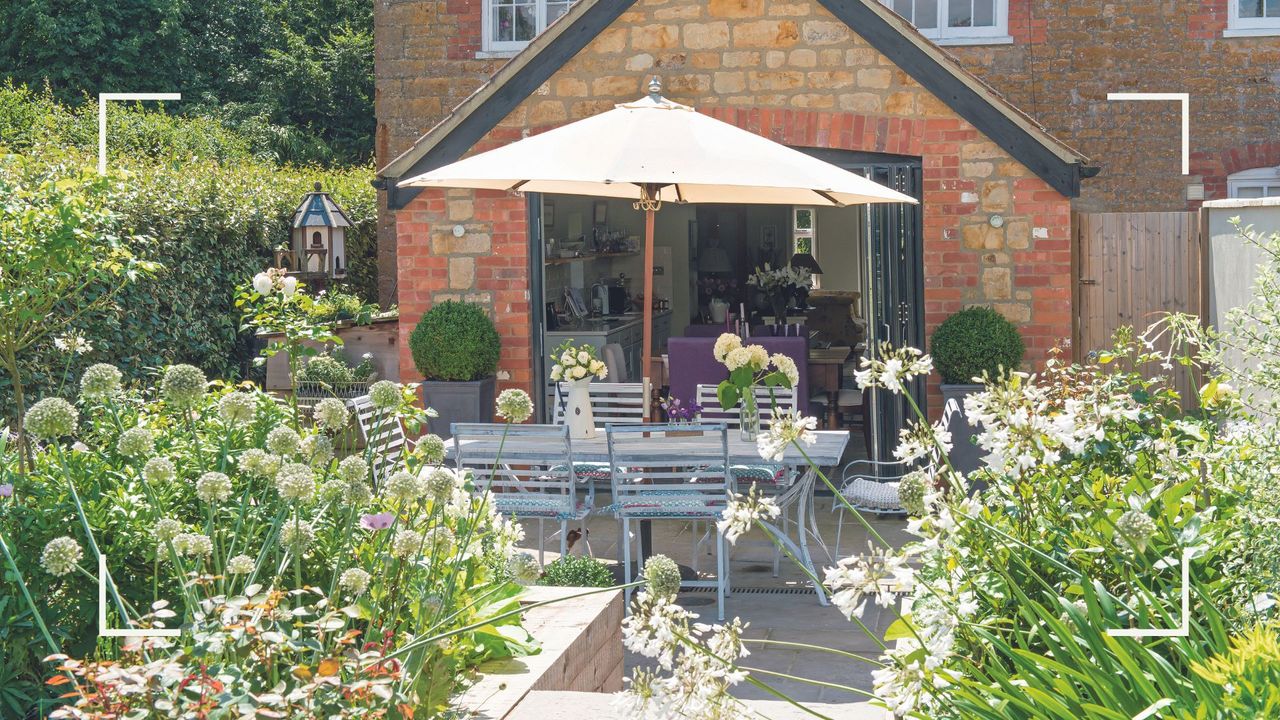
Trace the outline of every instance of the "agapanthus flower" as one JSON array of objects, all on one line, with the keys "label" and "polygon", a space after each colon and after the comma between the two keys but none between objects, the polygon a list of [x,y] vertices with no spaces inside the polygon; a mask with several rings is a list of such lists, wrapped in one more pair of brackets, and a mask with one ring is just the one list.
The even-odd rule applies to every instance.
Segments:
[{"label": "agapanthus flower", "polygon": [[440,436],[433,434],[427,434],[419,439],[415,448],[422,458],[425,463],[429,465],[440,465],[445,460],[445,445],[444,441]]},{"label": "agapanthus flower", "polygon": [[395,514],[391,512],[384,512],[382,513],[372,513],[362,515],[360,523],[363,528],[374,531],[386,529],[392,525],[395,519]]},{"label": "agapanthus flower", "polygon": [[251,476],[262,479],[273,477],[279,470],[282,459],[259,448],[251,448],[246,450],[239,456],[238,463],[241,471]]},{"label": "agapanthus flower", "polygon": [[224,502],[229,499],[232,491],[232,483],[228,476],[219,472],[206,472],[197,481],[195,487],[197,497],[203,501],[212,504]]},{"label": "agapanthus flower", "polygon": [[334,453],[333,442],[327,435],[319,434],[311,434],[302,439],[299,452],[305,460],[314,466],[322,466],[328,464]]},{"label": "agapanthus flower", "polygon": [[179,555],[203,559],[211,556],[213,551],[212,540],[207,535],[196,533],[181,533],[171,540],[175,550]]},{"label": "agapanthus flower", "polygon": [[736,540],[750,531],[757,521],[773,519],[780,515],[781,510],[774,499],[761,495],[757,486],[753,484],[750,489],[748,495],[734,494],[717,523],[717,528],[730,544],[735,544]]},{"label": "agapanthus flower", "polygon": [[255,560],[248,555],[240,554],[229,559],[226,566],[227,573],[233,575],[244,575],[252,573],[255,567]]},{"label": "agapanthus flower", "polygon": [[357,597],[363,594],[367,590],[371,577],[369,573],[362,569],[358,568],[349,568],[342,573],[339,578],[339,586],[349,597]]},{"label": "agapanthus flower", "polygon": [[43,568],[50,574],[56,577],[63,577],[74,571],[83,556],[83,551],[80,545],[75,539],[68,536],[62,536],[51,540],[47,543],[42,552],[40,561]]},{"label": "agapanthus flower", "polygon": [[511,388],[502,391],[498,396],[496,404],[497,414],[511,423],[518,424],[525,422],[533,413],[533,403],[528,393],[520,389]]},{"label": "agapanthus flower", "polygon": [[285,522],[281,527],[280,534],[280,541],[283,547],[293,552],[303,555],[311,547],[315,540],[315,532],[311,524],[300,519],[294,519]]},{"label": "agapanthus flower", "polygon": [[80,383],[80,395],[83,400],[105,401],[121,393],[122,375],[120,370],[114,366],[106,363],[98,363],[89,367],[82,376]]},{"label": "agapanthus flower", "polygon": [[147,427],[137,426],[124,431],[117,440],[117,449],[121,455],[133,458],[142,458],[147,457],[154,453],[155,447],[155,438],[153,432]]},{"label": "agapanthus flower", "polygon": [[933,366],[931,357],[922,353],[918,349],[909,347],[895,348],[890,343],[882,342],[875,357],[863,357],[860,368],[854,375],[860,389],[871,387],[880,387],[895,393],[903,392],[906,382],[918,376],[926,376],[932,372]]},{"label": "agapanthus flower", "polygon": [[876,604],[882,607],[892,607],[896,592],[909,590],[915,572],[907,565],[905,556],[872,547],[866,556],[854,556],[842,559],[834,567],[826,569],[824,584],[831,592],[831,600],[847,617],[852,618],[861,613],[865,598],[873,598]]},{"label": "agapanthus flower", "polygon": [[205,395],[207,384],[207,378],[200,369],[188,364],[179,364],[168,367],[162,377],[161,386],[161,393],[170,404],[179,409],[190,409],[197,405]]},{"label": "agapanthus flower", "polygon": [[392,551],[395,556],[405,560],[420,554],[424,544],[424,536],[419,532],[408,529],[402,529],[396,532],[392,542]]},{"label": "agapanthus flower", "polygon": [[265,446],[268,451],[283,458],[291,457],[297,454],[301,447],[302,440],[296,431],[289,427],[283,425],[272,429],[268,434],[265,441]]},{"label": "agapanthus flower", "polygon": [[1145,550],[1150,540],[1156,533],[1158,529],[1154,520],[1146,513],[1135,509],[1131,509],[1122,514],[1116,522],[1116,528],[1118,535],[1118,542],[1127,545],[1131,544],[1139,551]]},{"label": "agapanthus flower", "polygon": [[774,409],[772,422],[767,432],[761,434],[757,439],[757,450],[763,459],[777,462],[782,460],[788,447],[794,442],[800,442],[810,447],[818,440],[815,432],[818,421],[813,417],[803,417],[795,410],[782,411]]},{"label": "agapanthus flower", "polygon": [[350,413],[343,402],[335,398],[325,398],[318,402],[313,410],[313,416],[318,426],[323,430],[336,434],[346,428],[350,420]]},{"label": "agapanthus flower", "polygon": [[256,398],[251,394],[237,391],[226,394],[219,399],[218,406],[218,413],[228,425],[239,426],[250,422],[253,418],[256,411]]},{"label": "agapanthus flower", "polygon": [[911,463],[923,457],[928,457],[939,462],[952,448],[952,434],[941,422],[930,424],[914,420],[906,427],[901,428],[899,432],[899,444],[894,450],[894,457],[904,463]]},{"label": "agapanthus flower", "polygon": [[301,463],[289,463],[282,466],[275,476],[275,487],[282,498],[286,500],[307,503],[315,497],[316,487],[314,472],[309,466]]},{"label": "agapanthus flower", "polygon": [[340,461],[337,467],[337,475],[343,480],[348,483],[365,482],[369,475],[369,467],[367,462],[361,457],[357,455],[351,455]]},{"label": "agapanthus flower", "polygon": [[373,384],[368,391],[371,404],[376,408],[382,410],[394,409],[400,406],[402,398],[401,386],[397,383],[387,380],[382,380]]},{"label": "agapanthus flower", "polygon": [[533,585],[541,576],[541,569],[536,559],[531,554],[522,552],[511,555],[507,562],[507,569],[514,581],[521,585]]},{"label": "agapanthus flower", "polygon": [[178,520],[170,518],[162,518],[156,522],[152,532],[158,544],[163,545],[173,540],[186,529]]},{"label": "agapanthus flower", "polygon": [[679,591],[681,584],[681,574],[678,565],[669,556],[658,554],[645,559],[643,574],[648,592],[655,597],[674,597]]},{"label": "agapanthus flower", "polygon": [[24,417],[25,429],[36,438],[50,440],[74,434],[78,426],[78,416],[74,407],[64,399],[51,396],[40,401],[28,409]]},{"label": "agapanthus flower", "polygon": [[64,353],[78,355],[82,355],[92,351],[93,347],[91,343],[84,337],[73,333],[69,333],[56,337],[54,341],[55,348]]}]

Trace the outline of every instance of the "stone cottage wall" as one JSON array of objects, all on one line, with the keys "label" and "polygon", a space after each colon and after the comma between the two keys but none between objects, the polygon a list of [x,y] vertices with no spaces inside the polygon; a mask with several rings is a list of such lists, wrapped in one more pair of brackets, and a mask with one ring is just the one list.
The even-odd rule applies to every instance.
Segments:
[{"label": "stone cottage wall", "polygon": [[[952,313],[969,304],[990,304],[1018,324],[1028,344],[1028,360],[1039,363],[1052,346],[1070,337],[1070,203],[815,3],[772,0],[641,0],[514,111],[487,137],[480,150],[602,111],[640,96],[649,74],[661,74],[667,97],[788,145],[897,153],[923,157],[926,333]],[[510,384],[530,389],[525,202],[521,197],[462,191],[425,192],[398,214],[399,289],[403,335],[431,303],[451,296],[490,304],[506,339],[502,366]],[[403,343],[402,374],[406,380],[416,376]],[[459,240],[449,234],[455,222],[463,224],[468,233]],[[988,223],[993,214],[1003,215],[1006,224],[997,229]]]}]

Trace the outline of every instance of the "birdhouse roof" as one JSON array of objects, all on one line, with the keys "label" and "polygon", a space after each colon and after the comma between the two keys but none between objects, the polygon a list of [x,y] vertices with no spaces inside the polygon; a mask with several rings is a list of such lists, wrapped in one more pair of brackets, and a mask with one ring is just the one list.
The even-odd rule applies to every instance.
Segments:
[{"label": "birdhouse roof", "polygon": [[292,228],[309,227],[350,227],[351,223],[343,211],[332,199],[327,192],[320,191],[314,191],[307,194],[293,215]]}]

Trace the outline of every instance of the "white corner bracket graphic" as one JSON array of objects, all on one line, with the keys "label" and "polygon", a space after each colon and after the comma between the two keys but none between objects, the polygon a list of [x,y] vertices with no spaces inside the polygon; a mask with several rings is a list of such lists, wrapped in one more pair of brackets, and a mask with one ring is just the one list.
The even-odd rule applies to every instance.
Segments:
[{"label": "white corner bracket graphic", "polygon": [[105,557],[99,553],[98,560],[98,621],[100,637],[179,637],[182,631],[176,628],[168,629],[119,629],[107,627],[106,609],[107,605],[107,581],[108,573]]},{"label": "white corner bracket graphic", "polygon": [[1109,629],[1105,631],[1107,635],[1115,637],[1133,637],[1137,638],[1152,637],[1189,637],[1189,611],[1190,599],[1189,562],[1194,551],[1188,548],[1183,550],[1181,561],[1181,625],[1175,629]]},{"label": "white corner bracket graphic", "polygon": [[1107,101],[1181,101],[1181,141],[1182,175],[1189,175],[1189,93],[1155,93],[1133,92],[1108,93]]},{"label": "white corner bracket graphic", "polygon": [[98,154],[98,174],[106,174],[106,112],[107,102],[115,100],[124,101],[144,101],[181,100],[181,93],[99,93],[98,98],[99,106],[98,119],[99,123]]}]

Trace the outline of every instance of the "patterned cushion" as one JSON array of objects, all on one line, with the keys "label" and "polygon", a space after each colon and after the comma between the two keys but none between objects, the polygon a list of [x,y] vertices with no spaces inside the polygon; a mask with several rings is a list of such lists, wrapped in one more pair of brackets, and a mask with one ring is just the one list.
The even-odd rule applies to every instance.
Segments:
[{"label": "patterned cushion", "polygon": [[732,465],[729,470],[735,482],[756,482],[774,484],[784,484],[790,481],[791,468],[783,465]]},{"label": "patterned cushion", "polygon": [[633,518],[696,517],[719,518],[728,501],[724,497],[686,493],[674,493],[667,495],[653,493],[641,498],[627,498],[608,507],[607,512],[620,513]]},{"label": "patterned cushion", "polygon": [[591,507],[582,499],[576,499],[573,512],[568,512],[566,497],[533,493],[497,493],[493,497],[495,507],[501,514],[522,517],[569,519],[580,519],[589,514]]},{"label": "patterned cushion", "polygon": [[899,482],[879,482],[862,478],[858,478],[849,482],[841,489],[841,493],[855,508],[877,512],[903,512],[898,491]]}]

